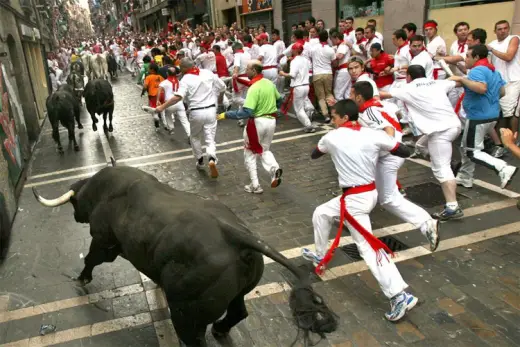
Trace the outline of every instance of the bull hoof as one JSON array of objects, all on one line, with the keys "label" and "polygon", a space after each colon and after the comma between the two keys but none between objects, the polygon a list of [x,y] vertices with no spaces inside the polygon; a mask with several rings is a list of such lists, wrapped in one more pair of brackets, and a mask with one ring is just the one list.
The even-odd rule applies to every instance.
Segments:
[{"label": "bull hoof", "polygon": [[75,145],[74,148],[75,151],[79,151],[80,149],[79,145]]},{"label": "bull hoof", "polygon": [[97,127],[95,123],[93,123],[92,126],[93,131],[97,131]]},{"label": "bull hoof", "polygon": [[113,128],[112,124],[110,124],[108,130],[109,132],[113,132]]},{"label": "bull hoof", "polygon": [[108,132],[108,127],[105,125],[103,125],[103,128],[104,132]]},{"label": "bull hoof", "polygon": [[58,147],[58,149],[57,150],[60,155],[64,154],[64,151],[62,147]]},{"label": "bull hoof", "polygon": [[216,339],[223,339],[229,336],[229,332],[221,332],[216,329],[214,324],[212,327],[211,331],[213,335]]},{"label": "bull hoof", "polygon": [[83,126],[80,122],[78,125],[78,129],[83,129]]}]

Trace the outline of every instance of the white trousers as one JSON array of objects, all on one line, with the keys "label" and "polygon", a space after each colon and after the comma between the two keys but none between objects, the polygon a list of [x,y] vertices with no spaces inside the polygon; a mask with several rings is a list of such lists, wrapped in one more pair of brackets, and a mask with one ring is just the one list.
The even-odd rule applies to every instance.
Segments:
[{"label": "white trousers", "polygon": [[257,159],[259,156],[264,169],[270,174],[280,168],[273,154],[270,150],[270,146],[275,132],[276,124],[276,118],[258,117],[255,120],[255,124],[257,131],[260,145],[262,146],[263,151],[261,155],[256,154],[247,148],[249,141],[247,134],[247,125],[245,128],[243,134],[245,146],[244,153],[244,162],[249,174],[253,186],[258,186],[259,184],[257,169]]},{"label": "white trousers", "polygon": [[346,68],[337,71],[335,75],[333,93],[336,100],[342,100],[350,98],[350,92],[352,84],[351,81],[351,77]]},{"label": "white trousers", "polygon": [[294,87],[293,92],[293,106],[296,116],[301,123],[305,127],[311,127],[311,122],[308,113],[311,113],[314,109],[314,108],[308,97],[309,89],[309,85],[304,85],[300,86]]},{"label": "white trousers", "polygon": [[[234,106],[237,108],[243,107],[247,93],[248,87],[238,82],[237,81],[237,86],[238,92],[233,89],[232,104]],[[246,77],[241,77],[241,79],[245,79],[248,80],[248,78]]]},{"label": "white trousers", "polygon": [[190,110],[190,117],[189,121],[190,125],[190,138],[193,154],[198,161],[203,155],[201,139],[203,135],[206,147],[206,157],[209,158],[217,159],[216,154],[216,147],[215,138],[217,127],[216,110],[215,106],[207,109],[195,110]]},{"label": "white trousers", "polygon": [[505,89],[506,93],[504,97],[500,98],[500,104],[502,112],[504,118],[508,118],[514,116],[514,115],[518,116],[518,111],[515,115],[520,95],[520,81],[512,81],[514,82],[509,82],[505,85]]},{"label": "white trousers", "polygon": [[[390,256],[383,256],[381,264],[377,264],[377,254],[361,234],[348,223],[347,224],[348,228],[361,256],[362,256],[386,297],[391,298],[404,290],[408,286],[404,281],[396,266],[392,261]],[[333,226],[333,220],[340,216],[340,197],[336,197],[325,203],[317,207],[313,215],[313,222],[316,251],[319,256],[324,256],[327,251],[327,246],[331,227]],[[373,191],[350,195],[346,196],[345,200],[347,210],[359,224],[363,226],[368,232],[372,233],[372,229],[369,215],[377,203],[377,191]]]},{"label": "white trousers", "polygon": [[421,228],[421,233],[425,234],[426,228],[422,227],[425,222],[432,219],[429,213],[419,206],[404,198],[397,186],[397,174],[398,170],[403,164],[406,159],[389,154],[379,157],[376,169],[376,184],[378,195],[378,203],[389,212],[407,222],[412,224],[417,228]]},{"label": "white trousers", "polygon": [[276,86],[278,82],[278,72],[277,68],[271,68],[269,69],[263,70],[263,72],[264,78],[265,78],[273,82],[275,85]]},{"label": "white trousers", "polygon": [[[169,128],[173,130],[175,126],[175,115],[177,115],[182,126],[187,136],[190,137],[190,123],[187,117],[186,111],[182,103],[178,103],[168,108],[164,112],[164,116],[163,120]],[[171,127],[168,121],[170,119],[172,122]]]},{"label": "white trousers", "polygon": [[495,127],[496,121],[479,121],[467,119],[466,118],[464,131],[461,144],[463,148],[462,164],[457,177],[464,179],[473,179],[475,168],[475,162],[493,170],[498,173],[507,166],[506,162],[500,159],[494,157],[483,151],[484,147],[484,140],[485,136],[491,129]]}]

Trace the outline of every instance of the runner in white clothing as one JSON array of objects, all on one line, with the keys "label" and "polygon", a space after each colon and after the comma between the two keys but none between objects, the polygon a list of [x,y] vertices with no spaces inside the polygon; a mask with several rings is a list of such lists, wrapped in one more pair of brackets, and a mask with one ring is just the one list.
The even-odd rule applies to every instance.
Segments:
[{"label": "runner in white clothing", "polygon": [[[404,163],[404,158],[400,158],[389,154],[380,154],[378,161],[376,175],[376,183],[379,204],[388,211],[420,229],[421,233],[428,239],[431,251],[435,251],[439,242],[439,234],[438,236],[439,223],[433,219],[427,211],[410,201],[404,198],[400,192],[397,183],[397,172]],[[370,83],[365,81],[354,83],[352,98],[358,106],[360,111],[359,122],[364,126],[377,130],[382,130],[402,143],[402,131],[397,117],[377,99],[373,98],[373,89]]]},{"label": "runner in white clothing", "polygon": [[336,62],[334,80],[334,95],[336,100],[340,100],[347,99],[350,93],[351,81],[350,76],[348,72],[348,64],[351,54],[351,50],[347,44],[341,39],[341,34],[337,32],[333,32],[331,39],[336,48]]},{"label": "runner in white clothing", "polygon": [[[315,159],[329,152],[338,174],[339,184],[343,190],[343,194],[317,207],[312,218],[314,230],[316,253],[304,247],[301,254],[305,259],[318,264],[316,270],[317,274],[322,274],[327,264],[331,260],[334,250],[338,246],[343,227],[345,221],[360,254],[380,286],[385,296],[390,299],[391,310],[384,316],[391,321],[397,321],[416,305],[418,299],[404,290],[408,287],[390,256],[391,252],[388,247],[373,235],[369,215],[377,203],[376,181],[376,165],[381,152],[388,152],[404,158],[410,155],[409,149],[382,131],[363,127],[358,122],[358,106],[351,100],[341,100],[332,108],[332,121],[337,128],[322,137],[310,158]],[[327,252],[330,230],[336,217],[340,217],[340,226],[332,245]]]},{"label": "runner in white clothing", "polygon": [[258,60],[262,63],[263,67],[263,75],[265,78],[271,80],[276,86],[278,79],[278,69],[276,48],[268,42],[268,38],[267,34],[261,34],[256,37],[257,42],[260,47],[259,51]]},{"label": "runner in white clothing", "polygon": [[376,30],[374,26],[368,25],[365,29],[365,36],[367,40],[366,44],[363,47],[363,54],[366,55],[368,59],[372,59],[370,52],[371,47],[374,43],[378,43],[382,45],[380,46],[383,47],[382,41],[376,36]]},{"label": "runner in white clothing", "polygon": [[333,48],[327,45],[328,37],[328,32],[324,30],[320,32],[319,37],[320,43],[313,45],[310,49],[310,53],[312,60],[312,67],[314,75],[312,80],[316,97],[322,114],[325,119],[325,123],[329,123],[330,119],[326,99],[332,97],[332,90],[333,76],[332,63],[336,58]]},{"label": "runner in white clothing", "polygon": [[457,184],[451,167],[452,147],[452,142],[457,138],[461,131],[461,125],[447,96],[448,92],[456,86],[455,82],[444,80],[433,80],[425,78],[425,69],[419,65],[410,65],[407,71],[407,84],[399,88],[392,88],[389,93],[380,92],[382,98],[396,98],[404,102],[409,111],[409,116],[419,131],[427,136],[427,145],[431,160],[432,172],[441,185],[446,202],[445,209],[439,213],[434,213],[433,217],[442,221],[462,218],[464,214],[458,204],[456,197],[456,190]]},{"label": "runner in white clothing", "polygon": [[[286,49],[285,44],[280,38],[280,31],[277,29],[273,29],[271,36],[273,46],[275,47],[278,65],[278,70],[283,70],[287,59],[283,63],[280,59],[280,57],[283,57],[283,53]],[[276,84],[278,92],[282,95],[284,90],[285,82],[285,78],[278,78]]]},{"label": "runner in white clothing", "polygon": [[424,46],[424,39],[421,35],[416,35],[409,39],[410,53],[412,59],[409,65],[421,65],[425,69],[426,73],[426,78],[434,79],[434,74],[433,61],[430,55]]},{"label": "runner in white clothing", "polygon": [[[424,25],[424,32],[427,39],[427,43],[426,48],[432,59],[436,56],[446,56],[447,53],[446,44],[443,38],[438,35],[438,25],[436,21],[432,20],[427,20]],[[446,79],[446,72],[443,70],[438,61],[433,61],[433,79]]]}]

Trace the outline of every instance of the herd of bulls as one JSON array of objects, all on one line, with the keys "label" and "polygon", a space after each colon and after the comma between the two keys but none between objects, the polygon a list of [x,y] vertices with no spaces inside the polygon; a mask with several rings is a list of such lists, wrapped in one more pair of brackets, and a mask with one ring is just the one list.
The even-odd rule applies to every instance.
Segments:
[{"label": "herd of bulls", "polygon": [[[64,151],[60,141],[59,128],[60,124],[68,130],[69,143],[73,143],[76,151],[80,150],[75,137],[75,119],[79,130],[83,128],[80,119],[83,96],[85,99],[86,108],[90,115],[92,120],[92,129],[97,132],[97,126],[98,120],[96,114],[103,115],[104,123],[103,128],[105,132],[113,132],[113,126],[112,122],[114,107],[114,98],[111,85],[105,78],[100,79],[107,76],[96,72],[93,75],[90,71],[92,65],[81,62],[71,64],[71,72],[67,79],[67,84],[63,84],[47,98],[46,103],[48,117],[52,128],[53,138],[57,145],[58,152],[63,155]],[[103,54],[98,54],[102,59],[106,66],[106,60]],[[85,87],[84,76],[86,76],[90,79]],[[96,63],[97,67],[101,66]]]}]

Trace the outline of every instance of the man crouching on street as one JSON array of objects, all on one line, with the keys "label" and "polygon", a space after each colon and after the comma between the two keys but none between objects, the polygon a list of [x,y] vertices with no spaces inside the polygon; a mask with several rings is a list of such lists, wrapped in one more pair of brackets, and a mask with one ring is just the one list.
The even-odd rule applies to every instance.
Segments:
[{"label": "man crouching on street", "polygon": [[[338,101],[332,108],[332,122],[337,128],[323,136],[318,143],[317,147],[311,154],[311,159],[316,159],[329,152],[338,174],[339,184],[343,190],[343,194],[317,207],[313,215],[313,221],[316,252],[303,247],[302,257],[317,264],[316,272],[321,275],[339,243],[344,222],[346,221],[352,237],[361,255],[386,296],[390,299],[391,310],[384,315],[391,321],[397,321],[416,305],[419,299],[405,291],[408,286],[404,281],[396,266],[391,259],[392,252],[383,242],[373,235],[369,215],[377,203],[377,192],[375,184],[376,167],[380,153],[387,151],[394,155],[404,158],[410,156],[410,150],[383,131],[361,126],[358,122],[358,107],[352,99]],[[340,216],[339,229],[331,248],[327,250],[329,235],[334,218]]]},{"label": "man crouching on street", "polygon": [[270,150],[270,146],[275,132],[277,111],[282,102],[281,97],[274,83],[264,77],[262,73],[263,69],[262,63],[257,60],[253,60],[248,63],[246,70],[250,82],[243,108],[235,111],[229,111],[217,115],[217,120],[222,120],[226,118],[235,119],[243,119],[248,118],[247,124],[244,130],[244,157],[245,165],[249,173],[251,183],[245,186],[244,190],[250,193],[259,194],[263,192],[258,180],[256,160],[259,155],[264,169],[271,174],[271,187],[275,189],[281,182],[282,170],[279,166],[273,154]]}]

